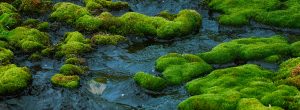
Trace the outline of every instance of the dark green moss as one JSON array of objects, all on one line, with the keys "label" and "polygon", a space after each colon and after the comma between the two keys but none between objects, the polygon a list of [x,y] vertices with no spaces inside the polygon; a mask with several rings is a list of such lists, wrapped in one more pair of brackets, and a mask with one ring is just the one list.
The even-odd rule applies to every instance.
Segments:
[{"label": "dark green moss", "polygon": [[252,60],[261,59],[274,55],[282,55],[284,56],[289,54],[290,52],[290,46],[287,41],[283,38],[279,36],[272,36],[274,37],[266,38],[255,38],[257,37],[249,38],[245,38],[233,40],[228,42],[222,43],[212,49],[211,51],[203,53],[200,53],[199,56],[209,63],[218,64],[233,62],[235,60]]},{"label": "dark green moss", "polygon": [[0,66],[0,95],[12,94],[20,91],[24,89],[29,86],[29,82],[31,79],[31,74],[30,74],[28,69],[27,68],[17,67],[16,65],[12,64],[4,66]]},{"label": "dark green moss", "polygon": [[129,8],[129,6],[127,2],[124,2],[120,1],[114,2],[111,0],[84,0],[85,3],[88,10],[89,9],[90,11],[99,10],[120,10]]},{"label": "dark green moss", "polygon": [[86,30],[90,31],[99,29],[102,23],[102,22],[98,17],[94,17],[89,15],[85,15],[81,17],[76,20],[75,24],[77,28],[82,30]]},{"label": "dark green moss", "polygon": [[68,76],[61,74],[54,74],[56,75],[52,76],[51,81],[52,84],[63,87],[68,88],[77,88],[79,85],[79,80],[80,80],[79,76],[76,75]]},{"label": "dark green moss", "polygon": [[66,75],[79,75],[84,73],[85,71],[79,66],[71,64],[64,64],[60,69],[60,73]]},{"label": "dark green moss", "polygon": [[140,86],[146,89],[154,91],[160,91],[164,89],[167,85],[167,83],[163,78],[157,77],[153,75],[147,73],[141,72],[139,72],[135,74],[134,77],[135,82]]},{"label": "dark green moss", "polygon": [[119,43],[127,41],[127,38],[123,37],[125,36],[117,35],[101,34],[97,34],[99,35],[94,35],[91,40],[92,40],[93,43],[99,45],[117,45]]}]

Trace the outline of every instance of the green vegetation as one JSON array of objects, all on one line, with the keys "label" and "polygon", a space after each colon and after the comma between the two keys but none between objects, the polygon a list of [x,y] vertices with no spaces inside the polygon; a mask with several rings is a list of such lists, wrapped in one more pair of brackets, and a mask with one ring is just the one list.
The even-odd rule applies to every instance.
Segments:
[{"label": "green vegetation", "polygon": [[156,91],[160,91],[164,89],[167,85],[167,83],[163,78],[157,77],[153,75],[146,73],[142,72],[138,72],[134,75],[134,79],[136,83],[140,86],[149,90]]},{"label": "green vegetation", "polygon": [[4,64],[9,63],[11,59],[13,59],[14,56],[13,52],[7,49],[0,47],[0,64]]},{"label": "green vegetation", "polygon": [[91,40],[94,44],[101,45],[117,45],[119,43],[127,41],[127,38],[123,37],[125,36],[117,35],[101,34],[96,34],[98,35],[94,35],[91,39]]},{"label": "green vegetation", "polygon": [[78,29],[81,29],[90,31],[99,29],[102,23],[102,22],[99,18],[88,15],[85,15],[81,17],[76,20],[75,24]]},{"label": "green vegetation", "polygon": [[125,9],[129,8],[129,6],[127,2],[122,2],[120,1],[114,2],[111,0],[84,0],[85,3],[88,10],[89,9],[90,11],[99,10],[106,10],[104,9],[111,10],[118,10]]},{"label": "green vegetation", "polygon": [[268,57],[267,57],[263,60],[270,63],[277,63],[278,62],[283,58],[279,55],[273,55]]},{"label": "green vegetation", "polygon": [[210,0],[209,5],[209,7],[215,10],[222,12],[223,14],[220,16],[219,21],[221,24],[237,26],[241,26],[250,23],[248,22],[252,19],[256,21],[260,22],[264,24],[282,27],[299,28],[300,28],[300,23],[299,19],[300,15],[299,16],[300,8],[300,4],[299,0],[245,0],[214,0]]},{"label": "green vegetation", "polygon": [[265,106],[261,103],[260,102],[260,101],[254,98],[244,98],[240,100],[238,104],[237,110],[285,110],[279,107],[269,106],[270,107]]},{"label": "green vegetation", "polygon": [[84,71],[81,67],[71,64],[64,64],[60,69],[60,73],[66,75],[79,75],[84,73]]},{"label": "green vegetation", "polygon": [[277,82],[286,83],[297,87],[300,88],[300,59],[299,57],[297,58],[292,58],[284,62],[280,65],[280,68],[276,75],[276,77],[274,78]]},{"label": "green vegetation", "polygon": [[30,74],[28,69],[24,67],[17,67],[16,65],[12,64],[4,66],[0,66],[0,95],[13,94],[20,91],[24,89],[29,85],[29,81],[31,80],[31,74]]},{"label": "green vegetation", "polygon": [[261,59],[275,55],[282,55],[284,56],[289,54],[290,52],[290,46],[286,40],[282,37],[278,36],[272,36],[274,37],[266,38],[255,38],[257,37],[251,38],[245,38],[233,40],[228,42],[222,43],[212,49],[211,51],[203,53],[200,53],[199,56],[209,63],[218,64],[233,62],[235,60],[252,60]]},{"label": "green vegetation", "polygon": [[[265,70],[256,65],[250,64],[240,66],[223,69],[215,70],[205,77],[199,78],[187,83],[186,88],[190,94],[195,95],[187,99],[179,104],[178,109],[187,109],[191,110],[198,109],[208,110],[207,109],[213,110],[217,110],[221,109],[223,110],[246,109],[244,103],[248,103],[247,107],[251,107],[248,109],[255,109],[255,107],[264,109],[266,105],[267,106],[271,105],[273,108],[271,109],[299,109],[300,105],[299,98],[300,100],[300,93],[298,89],[292,86],[282,85],[277,85],[273,83],[272,79],[274,75],[271,71]],[[255,98],[261,102],[256,101],[252,99],[242,99],[245,98]],[[275,108],[274,106],[279,106]]]},{"label": "green vegetation", "polygon": [[91,50],[91,45],[88,43],[90,42],[88,38],[87,40],[82,34],[77,31],[73,32],[69,32],[65,34],[66,37],[63,43],[59,45],[58,49],[60,50],[56,53],[58,55],[56,56],[61,56],[73,54],[79,54],[87,52]]},{"label": "green vegetation", "polygon": [[15,0],[13,4],[17,6],[21,11],[26,12],[44,12],[48,10],[49,10],[49,8],[51,4],[51,0]]},{"label": "green vegetation", "polygon": [[77,88],[79,85],[79,80],[80,80],[79,76],[75,75],[68,76],[61,74],[54,74],[56,75],[52,76],[51,80],[52,84],[63,87],[68,88]]},{"label": "green vegetation", "polygon": [[8,28],[14,27],[16,25],[20,22],[20,16],[17,12],[17,9],[11,5],[7,3],[1,2],[0,4],[0,36],[2,32],[1,31],[5,31]]}]

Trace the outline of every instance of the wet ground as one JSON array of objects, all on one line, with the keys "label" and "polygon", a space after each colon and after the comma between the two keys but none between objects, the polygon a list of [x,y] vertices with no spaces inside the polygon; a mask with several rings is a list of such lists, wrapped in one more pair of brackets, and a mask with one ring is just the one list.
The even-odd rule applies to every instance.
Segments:
[{"label": "wet ground", "polygon": [[[63,63],[63,60],[59,59],[45,58],[41,61],[33,62],[25,60],[24,55],[17,55],[15,63],[21,66],[27,66],[31,68],[33,76],[33,80],[31,86],[25,91],[17,96],[5,97],[0,100],[0,110],[42,110],[61,110],[79,110],[83,109],[92,110],[128,110],[135,109],[168,110],[175,110],[178,103],[185,99],[189,96],[186,92],[183,86],[170,87],[159,93],[154,94],[138,87],[131,78],[136,72],[141,71],[157,74],[154,70],[154,63],[157,58],[170,52],[187,53],[196,53],[208,51],[219,43],[228,41],[232,39],[255,36],[269,36],[279,34],[291,39],[291,42],[297,40],[296,35],[300,35],[300,30],[284,29],[270,27],[253,22],[251,26],[245,26],[241,28],[222,26],[217,23],[216,18],[218,14],[210,12],[199,5],[199,1],[189,0],[127,0],[134,11],[150,15],[154,15],[163,10],[168,10],[174,14],[183,9],[189,8],[198,10],[203,17],[202,29],[197,33],[170,41],[159,41],[140,39],[140,37],[126,36],[131,39],[131,42],[115,46],[98,46],[94,51],[83,56],[86,60],[86,64],[90,70],[86,75],[81,76],[81,87],[73,90],[53,86],[50,82],[51,76],[58,72],[60,67]],[[58,26],[50,31],[51,38],[54,44],[58,42],[62,38],[64,33],[75,30],[69,26],[64,25]],[[277,65],[273,64],[263,63],[259,61],[248,62],[254,63],[273,70],[277,70]],[[233,66],[233,64],[215,65],[215,67],[220,68],[229,66]],[[36,17],[46,22],[48,16]],[[83,5],[81,1],[72,3]],[[86,36],[92,36],[88,33],[85,33]],[[58,0],[54,0],[54,2],[60,2]],[[67,2],[72,0],[63,0]]]}]

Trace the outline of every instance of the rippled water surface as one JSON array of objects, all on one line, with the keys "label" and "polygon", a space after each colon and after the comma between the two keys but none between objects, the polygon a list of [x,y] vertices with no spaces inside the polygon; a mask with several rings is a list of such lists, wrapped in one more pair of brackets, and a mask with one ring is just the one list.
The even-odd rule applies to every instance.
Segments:
[{"label": "rippled water surface", "polygon": [[[90,53],[83,56],[86,61],[86,65],[91,69],[86,75],[82,76],[80,88],[71,90],[52,86],[50,82],[51,76],[58,72],[60,67],[64,63],[60,59],[46,58],[41,61],[33,62],[25,60],[24,56],[18,55],[16,57],[15,63],[21,66],[27,66],[31,68],[33,76],[33,80],[31,86],[24,92],[18,96],[7,97],[3,97],[0,102],[0,110],[16,109],[20,110],[24,109],[29,110],[52,109],[57,110],[61,109],[68,110],[86,109],[91,110],[118,110],[137,109],[170,110],[176,109],[177,104],[189,96],[184,89],[183,85],[174,87],[170,87],[159,93],[154,94],[138,87],[131,78],[138,71],[154,73],[154,62],[158,57],[170,52],[187,53],[197,53],[207,51],[218,44],[229,40],[243,37],[260,36],[269,36],[279,34],[287,37],[294,41],[294,35],[299,35],[300,31],[296,30],[274,28],[254,23],[250,26],[239,28],[220,26],[215,19],[218,14],[212,13],[199,5],[200,1],[190,0],[125,0],[129,3],[133,11],[149,15],[155,15],[163,10],[168,10],[172,13],[176,13],[182,9],[188,8],[197,10],[203,17],[202,29],[197,33],[170,41],[141,40],[141,37],[135,36],[127,36],[132,40],[127,44],[123,44],[116,46],[100,46]],[[63,25],[51,30],[49,33],[54,44],[58,42],[63,36],[65,32],[74,31],[70,26]],[[277,65],[258,62],[252,62],[258,64],[270,69],[276,70]],[[47,22],[47,15],[39,16],[27,15],[23,15],[26,17],[35,17]],[[64,1],[72,2],[83,6],[83,1],[63,0]],[[215,67],[222,68],[232,64],[226,65],[215,65]],[[92,36],[88,33],[84,33],[87,37]],[[61,2],[62,0],[52,0],[55,2]],[[53,21],[52,25],[56,25]]]}]

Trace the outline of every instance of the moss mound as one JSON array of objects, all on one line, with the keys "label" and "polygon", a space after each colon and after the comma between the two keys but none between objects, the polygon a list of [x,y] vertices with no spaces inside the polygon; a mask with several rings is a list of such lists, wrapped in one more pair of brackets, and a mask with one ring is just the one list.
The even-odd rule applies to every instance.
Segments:
[{"label": "moss mound", "polygon": [[69,32],[65,34],[66,37],[63,43],[58,46],[59,50],[56,54],[59,56],[74,54],[78,55],[79,54],[87,52],[91,50],[91,46],[89,42],[90,42],[88,38],[87,40],[80,32],[76,31],[74,32]]},{"label": "moss mound", "polygon": [[11,59],[13,59],[14,56],[13,52],[7,49],[0,47],[0,64],[4,64],[9,63]]},{"label": "moss mound", "polygon": [[89,9],[90,11],[99,10],[120,10],[129,8],[129,6],[127,2],[124,2],[120,1],[114,2],[111,0],[84,0],[85,3],[88,10]]},{"label": "moss mound", "polygon": [[3,27],[1,28],[3,29],[0,28],[0,33],[1,35],[1,31],[3,31],[16,25],[20,22],[20,16],[17,12],[17,9],[11,5],[7,3],[2,2],[1,4],[0,2],[0,27]]},{"label": "moss mound", "polygon": [[52,84],[63,87],[68,88],[77,88],[79,85],[79,80],[80,80],[79,76],[76,75],[68,76],[61,74],[54,74],[56,75],[52,76],[51,81]]},{"label": "moss mound", "polygon": [[204,61],[199,57],[195,55],[189,54],[183,54],[171,53],[157,59],[156,61],[156,65],[155,66],[156,70],[162,72],[163,76],[163,78],[167,80],[169,84],[175,85],[180,84],[187,81],[191,80],[191,79],[209,72],[212,71],[212,67]]},{"label": "moss mound", "polygon": [[101,18],[94,17],[89,15],[85,15],[81,17],[76,20],[75,24],[78,29],[81,29],[90,31],[99,29],[102,23],[103,22],[99,19]]},{"label": "moss mound", "polygon": [[274,37],[266,38],[245,38],[233,40],[229,42],[222,43],[212,49],[211,51],[203,53],[201,53],[198,55],[206,61],[206,62],[216,64],[220,64],[232,62],[236,60],[252,60],[261,59],[275,55],[281,55],[286,56],[284,55],[289,55],[290,51],[290,46],[286,40],[282,37],[278,36],[272,36]]},{"label": "moss mound", "polygon": [[292,58],[282,63],[281,62],[280,68],[275,77],[273,78],[278,82],[282,83],[286,83],[297,87],[300,88],[300,59],[299,57],[297,58]]},{"label": "moss mound", "polygon": [[60,69],[60,73],[66,75],[79,75],[84,73],[84,70],[79,66],[78,66],[71,64],[64,64]]},{"label": "moss mound", "polygon": [[5,38],[9,43],[11,45],[15,47],[16,48],[20,48],[22,51],[27,52],[34,52],[39,51],[45,48],[50,45],[50,40],[48,34],[47,34],[36,29],[34,29],[23,27],[17,27],[8,33],[8,34]]},{"label": "moss mound", "polygon": [[220,17],[219,21],[221,24],[239,26],[243,25],[248,24],[251,19],[253,19],[259,22],[270,25],[282,27],[299,28],[300,28],[299,14],[300,10],[300,4],[299,0],[245,0],[211,0],[209,3],[209,7],[210,7],[214,10],[215,10],[219,11],[223,13]]},{"label": "moss mound", "polygon": [[167,86],[167,82],[162,78],[154,76],[150,74],[142,72],[139,72],[135,74],[134,77],[135,82],[140,86],[149,90],[155,91],[159,91],[163,89]]},{"label": "moss mound", "polygon": [[31,80],[31,74],[30,74],[28,69],[27,68],[17,67],[16,65],[12,64],[4,66],[0,66],[0,95],[12,94],[20,91],[24,89],[29,85],[29,81]]},{"label": "moss mound", "polygon": [[101,45],[117,45],[119,43],[127,41],[127,38],[123,37],[125,36],[117,35],[101,34],[100,34],[93,36],[92,39],[91,39],[94,44]]},{"label": "moss mound", "polygon": [[[250,64],[240,66],[223,69],[216,70],[212,72],[208,75],[202,78],[196,79],[192,81],[187,83],[186,88],[190,94],[195,95],[187,99],[179,104],[178,108],[183,109],[199,109],[203,108],[203,110],[208,109],[216,110],[221,109],[225,110],[242,109],[240,105],[242,102],[239,103],[240,99],[245,98],[255,98],[261,102],[264,106],[257,106],[257,103],[251,103],[247,106],[254,107],[252,106],[262,107],[271,105],[272,106],[278,106],[273,109],[281,109],[279,107],[286,109],[299,109],[300,105],[299,101],[298,101],[300,97],[299,94],[300,93],[298,89],[292,86],[282,85],[278,85],[274,84],[272,79],[275,73],[263,69],[256,65]],[[251,106],[250,104],[255,104]],[[201,106],[204,105],[204,108]]]},{"label": "moss mound", "polygon": [[238,104],[237,110],[285,110],[279,107],[275,107],[273,106],[269,107],[265,106],[261,103],[260,102],[260,101],[254,98],[244,98],[240,100]]}]

